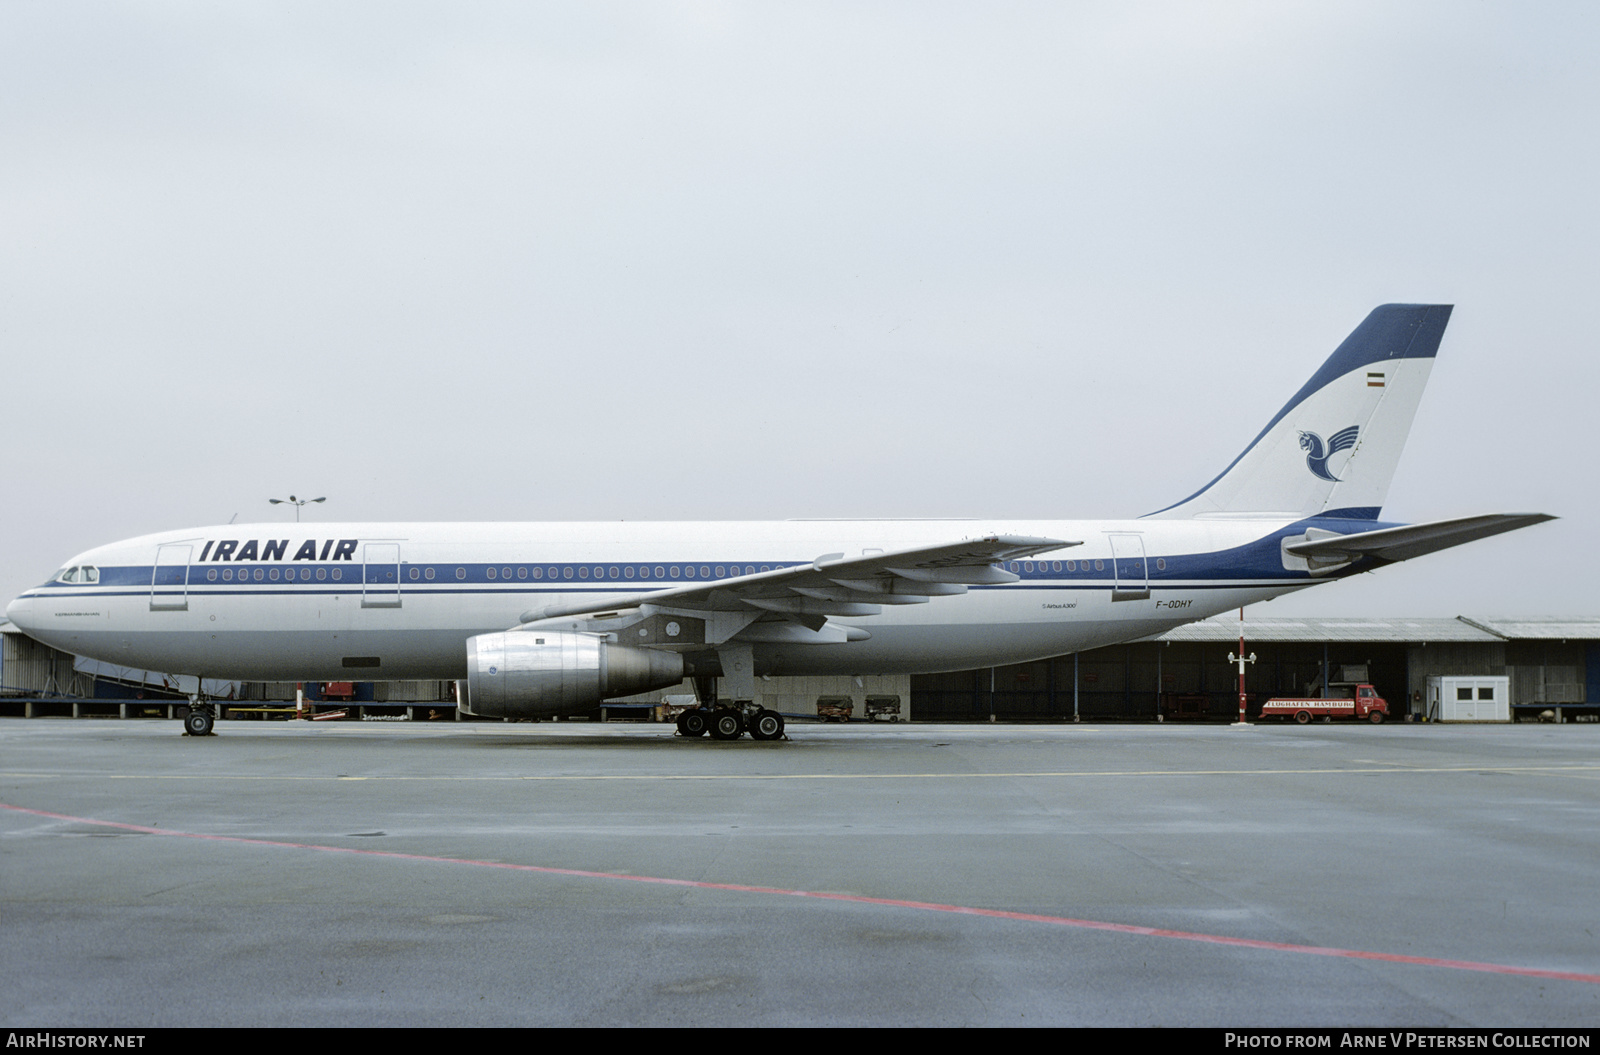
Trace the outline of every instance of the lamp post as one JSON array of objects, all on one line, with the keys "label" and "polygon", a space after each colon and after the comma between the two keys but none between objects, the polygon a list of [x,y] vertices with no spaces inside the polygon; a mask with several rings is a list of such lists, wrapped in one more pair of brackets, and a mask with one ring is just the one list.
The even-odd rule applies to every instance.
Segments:
[{"label": "lamp post", "polygon": [[300,508],[306,505],[320,503],[326,501],[326,497],[319,497],[314,499],[302,500],[291,494],[287,499],[281,499],[273,498],[269,499],[269,504],[290,504],[295,507],[296,523],[300,521]]},{"label": "lamp post", "polygon": [[1237,656],[1230,653],[1227,660],[1232,664],[1236,662],[1238,666],[1239,702],[1239,719],[1234,727],[1242,727],[1247,725],[1246,710],[1247,699],[1245,677],[1245,663],[1256,663],[1256,655],[1252,652],[1247,659],[1244,653],[1244,608],[1240,607],[1240,633],[1239,652]]}]

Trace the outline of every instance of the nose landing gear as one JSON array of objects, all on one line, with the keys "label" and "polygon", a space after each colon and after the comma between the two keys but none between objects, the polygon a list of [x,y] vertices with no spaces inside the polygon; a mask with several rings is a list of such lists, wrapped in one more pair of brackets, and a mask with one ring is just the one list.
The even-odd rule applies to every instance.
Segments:
[{"label": "nose landing gear", "polygon": [[191,696],[188,714],[183,718],[185,736],[206,736],[213,735],[214,716],[211,704]]}]

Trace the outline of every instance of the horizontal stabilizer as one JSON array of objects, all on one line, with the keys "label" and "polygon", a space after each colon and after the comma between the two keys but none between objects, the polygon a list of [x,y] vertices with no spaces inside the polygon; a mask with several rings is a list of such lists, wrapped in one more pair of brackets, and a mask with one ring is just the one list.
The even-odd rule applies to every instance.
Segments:
[{"label": "horizontal stabilizer", "polygon": [[1361,557],[1373,557],[1389,562],[1402,561],[1557,518],[1546,514],[1523,513],[1482,515],[1287,543],[1283,547],[1285,553],[1323,563],[1355,560]]}]

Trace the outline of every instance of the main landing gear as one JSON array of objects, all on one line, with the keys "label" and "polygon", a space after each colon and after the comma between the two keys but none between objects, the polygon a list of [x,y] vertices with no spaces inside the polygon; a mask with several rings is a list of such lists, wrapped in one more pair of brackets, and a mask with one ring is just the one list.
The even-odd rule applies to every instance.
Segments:
[{"label": "main landing gear", "polygon": [[773,741],[785,739],[783,715],[755,703],[756,693],[752,652],[749,645],[719,648],[719,657],[726,676],[722,683],[725,695],[718,693],[718,676],[699,674],[693,677],[697,706],[682,713],[677,720],[678,732],[685,737],[699,737],[708,733],[714,740],[735,741],[748,732],[756,741]]},{"label": "main landing gear", "polygon": [[709,733],[712,739],[727,741],[737,740],[747,732],[757,741],[773,741],[784,739],[784,719],[778,712],[749,703],[733,706],[723,704],[710,708],[702,705],[684,712],[677,718],[677,728],[680,735],[693,738]]}]

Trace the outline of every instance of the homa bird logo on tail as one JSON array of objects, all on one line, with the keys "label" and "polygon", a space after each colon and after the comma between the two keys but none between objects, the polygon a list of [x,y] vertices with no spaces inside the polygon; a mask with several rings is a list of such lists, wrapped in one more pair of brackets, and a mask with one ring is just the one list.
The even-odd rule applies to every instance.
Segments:
[{"label": "homa bird logo on tail", "polygon": [[1357,442],[1360,427],[1352,425],[1333,434],[1324,449],[1324,440],[1316,433],[1303,431],[1299,432],[1299,445],[1307,454],[1307,468],[1318,478],[1331,482],[1339,482],[1340,478],[1328,470],[1328,460],[1337,452],[1353,448]]}]

